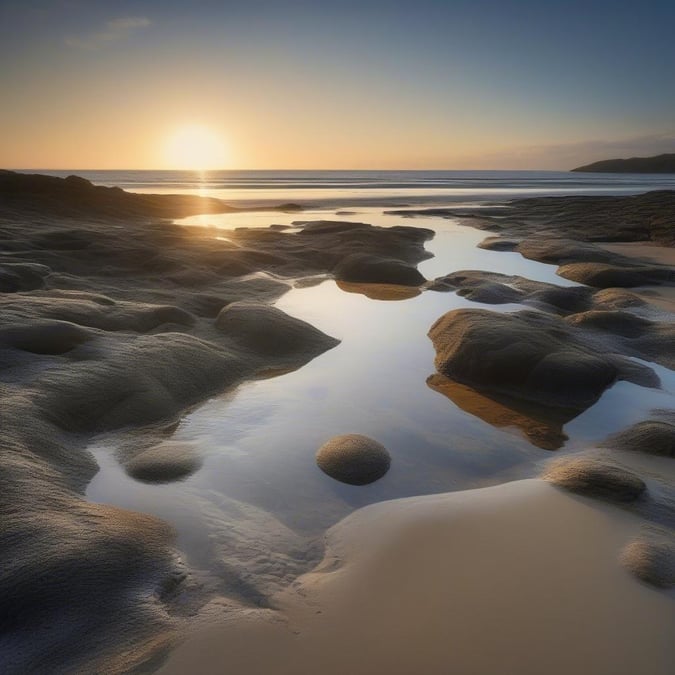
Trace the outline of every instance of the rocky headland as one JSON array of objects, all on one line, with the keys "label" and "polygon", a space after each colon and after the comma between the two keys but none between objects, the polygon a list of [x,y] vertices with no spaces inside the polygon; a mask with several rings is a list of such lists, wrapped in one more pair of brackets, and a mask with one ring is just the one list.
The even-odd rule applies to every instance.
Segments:
[{"label": "rocky headland", "polygon": [[575,172],[594,172],[617,173],[675,173],[675,153],[671,153],[648,157],[637,157],[626,159],[617,159],[603,160],[572,169]]}]

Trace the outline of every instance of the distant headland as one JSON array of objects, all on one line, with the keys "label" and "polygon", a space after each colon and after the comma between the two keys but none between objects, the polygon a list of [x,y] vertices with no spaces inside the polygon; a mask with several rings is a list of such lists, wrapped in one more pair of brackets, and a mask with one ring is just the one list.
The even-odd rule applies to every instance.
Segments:
[{"label": "distant headland", "polygon": [[650,157],[636,157],[628,159],[613,159],[600,161],[572,169],[575,172],[596,172],[619,173],[675,173],[675,153],[671,153]]}]

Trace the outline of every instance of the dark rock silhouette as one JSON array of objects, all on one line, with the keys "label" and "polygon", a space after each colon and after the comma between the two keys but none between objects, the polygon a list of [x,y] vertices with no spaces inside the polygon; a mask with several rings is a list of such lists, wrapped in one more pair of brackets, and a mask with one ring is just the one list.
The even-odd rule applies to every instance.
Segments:
[{"label": "dark rock silhouette", "polygon": [[675,153],[646,157],[635,157],[627,159],[614,159],[598,161],[570,170],[576,172],[594,172],[617,173],[675,173]]}]

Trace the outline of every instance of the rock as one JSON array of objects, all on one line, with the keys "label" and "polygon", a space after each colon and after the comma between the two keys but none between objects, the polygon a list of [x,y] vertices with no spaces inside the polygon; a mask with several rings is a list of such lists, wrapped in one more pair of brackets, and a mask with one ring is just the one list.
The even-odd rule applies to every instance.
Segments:
[{"label": "rock", "polygon": [[165,442],[144,451],[125,463],[125,471],[132,477],[144,482],[159,483],[167,483],[185,478],[197,471],[202,466],[202,460],[193,445],[177,442]]},{"label": "rock", "polygon": [[640,307],[647,304],[644,300],[634,293],[617,288],[609,288],[596,291],[593,295],[593,303],[597,308],[608,309],[621,309],[629,307]]},{"label": "rock", "polygon": [[356,222],[322,220],[320,221],[294,221],[293,226],[303,227],[299,234],[304,235],[330,234],[342,232],[352,232],[357,229],[368,229],[372,226],[366,223]]},{"label": "rock", "polygon": [[156,335],[134,336],[121,343],[99,360],[70,363],[65,367],[49,369],[34,383],[39,392],[34,398],[44,417],[59,427],[72,431],[102,431],[149,423],[172,418],[187,406],[205,398],[208,394],[239,383],[243,377],[252,375],[257,365],[241,354],[191,336],[179,333],[165,333]]},{"label": "rock", "polygon": [[216,327],[229,338],[245,349],[258,355],[270,356],[288,360],[308,360],[339,344],[338,340],[327,335],[305,322],[290,316],[279,309],[266,304],[242,301],[230,304],[221,310],[216,319]]},{"label": "rock", "polygon": [[607,341],[616,350],[628,355],[633,355],[660,363],[671,369],[675,367],[675,351],[672,347],[675,343],[675,323],[667,321],[662,322],[652,321],[639,317],[629,312],[617,310],[592,310],[566,317],[566,321],[575,326],[596,331],[603,331],[612,339]]},{"label": "rock", "polygon": [[561,287],[551,284],[532,280],[516,275],[507,275],[479,270],[464,270],[454,272],[430,282],[427,287],[432,290],[444,291],[456,289],[458,294],[472,301],[489,304],[518,303],[531,305],[560,314],[582,311],[591,307],[592,290],[584,287]]},{"label": "rock", "polygon": [[574,313],[583,311],[589,308],[591,304],[592,292],[588,289],[584,287],[558,287],[552,286],[532,293],[527,297],[527,303],[539,307],[550,310],[552,308],[557,313],[564,315],[570,313]]},{"label": "rock", "polygon": [[602,442],[601,446],[620,450],[633,451],[662,456],[675,457],[675,424],[657,420],[650,420],[639,422],[618,433],[611,436]]},{"label": "rock", "polygon": [[386,448],[376,441],[363,435],[353,434],[335,436],[321,446],[316,455],[317,464],[322,471],[336,480],[353,485],[364,485],[374,482],[386,474],[390,466],[390,456]]},{"label": "rock", "polygon": [[535,235],[520,242],[517,249],[524,257],[548,264],[556,264],[584,262],[590,262],[618,264],[614,261],[628,262],[628,260],[617,254],[608,251],[591,243],[585,243],[570,239],[550,237],[543,238]]},{"label": "rock", "polygon": [[115,187],[96,186],[81,177],[73,176],[62,178],[37,174],[30,174],[2,171],[0,175],[0,211],[44,214],[50,217],[105,218],[143,217],[176,218],[202,213],[217,213],[230,212],[234,210],[217,199],[185,195],[150,195],[129,193]]},{"label": "rock", "polygon": [[409,286],[418,286],[426,281],[423,275],[412,265],[396,259],[361,253],[354,253],[341,260],[332,271],[337,280],[355,283],[371,283],[394,284]]},{"label": "rock", "polygon": [[646,492],[646,485],[639,477],[631,472],[613,465],[584,457],[571,456],[559,460],[550,465],[543,475],[544,479],[560,487],[575,493],[590,497],[618,503],[630,503],[640,498]]},{"label": "rock", "polygon": [[459,296],[464,297],[474,302],[489,304],[500,304],[517,303],[522,301],[524,294],[516,289],[503,284],[487,282],[468,288],[461,288],[456,292]]},{"label": "rock", "polygon": [[587,263],[580,262],[562,265],[557,272],[562,277],[597,288],[622,287],[634,287],[667,282],[673,278],[674,273],[666,267],[652,266],[638,266],[630,267],[591,262]]},{"label": "rock", "polygon": [[642,335],[649,330],[653,323],[628,312],[616,310],[591,310],[584,312],[575,314],[566,318],[570,324],[581,327],[605,331],[627,337],[633,338]]},{"label": "rock", "polygon": [[449,378],[476,388],[496,392],[550,406],[581,411],[593,404],[600,396],[620,375],[614,361],[578,342],[561,319],[529,311],[507,314],[500,314],[477,309],[461,309],[449,312],[436,321],[429,331],[436,353],[435,363],[437,371]]},{"label": "rock", "polygon": [[675,586],[675,545],[664,538],[652,538],[648,539],[638,539],[625,546],[620,555],[620,560],[623,566],[642,581],[658,588],[667,589]]},{"label": "rock", "polygon": [[514,251],[520,242],[516,239],[510,239],[498,236],[487,237],[478,244],[478,248],[494,251]]},{"label": "rock", "polygon": [[44,279],[51,271],[48,267],[39,264],[21,263],[0,263],[0,292],[9,293],[13,293],[38,289],[44,287]]},{"label": "rock", "polygon": [[79,345],[92,339],[93,335],[90,331],[75,324],[59,321],[36,321],[29,324],[0,329],[0,345],[5,345],[31,353],[49,355],[60,355],[70,351]]},{"label": "rock", "polygon": [[478,209],[474,212],[478,220],[472,222],[489,229],[496,225],[511,236],[541,235],[542,230],[547,229],[554,238],[566,237],[574,240],[585,241],[651,241],[669,245],[675,244],[675,190],[660,190],[637,195],[615,196],[575,196],[545,197],[522,199],[511,202],[508,209],[502,211],[502,217],[491,219],[493,214],[485,213]]},{"label": "rock", "polygon": [[21,319],[50,319],[108,331],[130,331],[142,333],[150,332],[165,324],[191,327],[196,321],[191,314],[175,306],[121,301],[105,303],[99,297],[86,294],[58,295],[45,294],[38,296],[10,296],[6,298],[0,298],[0,320],[10,320],[14,323]]}]

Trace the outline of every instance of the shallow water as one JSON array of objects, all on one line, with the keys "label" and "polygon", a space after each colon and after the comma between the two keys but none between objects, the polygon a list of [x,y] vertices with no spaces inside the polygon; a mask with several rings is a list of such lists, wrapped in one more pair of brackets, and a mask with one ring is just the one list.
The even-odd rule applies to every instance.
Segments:
[{"label": "shallow water", "polygon": [[[517,429],[497,427],[467,411],[425,384],[434,370],[434,351],[426,333],[433,322],[445,312],[460,307],[479,307],[496,311],[518,311],[520,305],[480,306],[452,293],[427,292],[401,301],[380,301],[342,290],[330,279],[317,286],[293,289],[277,301],[277,307],[342,340],[341,344],[295,372],[250,382],[205,402],[183,418],[172,439],[197,443],[205,458],[202,468],[186,480],[168,485],[144,485],[127,476],[114,457],[116,438],[102,439],[92,448],[102,468],[88,488],[87,498],[155,514],[175,525],[181,546],[192,564],[206,568],[212,564],[210,545],[212,523],[201,516],[204,500],[213,505],[231,499],[260,508],[297,532],[315,536],[359,506],[391,498],[465,489],[534,474],[537,465],[551,454],[534,445]],[[475,246],[487,233],[440,218],[407,219],[381,213],[381,209],[360,208],[357,214],[338,215],[324,210],[301,214],[303,220],[325,218],[362,221],[385,226],[409,224],[436,229],[437,236],[426,245],[436,255],[418,267],[428,279],[460,269],[485,269],[563,285],[574,285],[554,275],[556,267],[528,260],[518,254],[486,251]],[[645,417],[652,408],[674,407],[675,372],[656,366],[665,389],[652,390],[621,382],[606,392],[597,404],[566,425],[567,448],[590,443]],[[393,462],[388,475],[370,486],[357,487],[341,484],[324,475],[314,464],[315,451],[332,435],[357,432],[376,438],[390,450]],[[219,216],[213,236],[226,236],[226,228],[246,225],[290,224],[298,214],[263,214]]]},{"label": "shallow water", "polygon": [[675,178],[667,174],[611,174],[540,171],[245,171],[103,171],[41,171],[63,177],[74,173],[102,185],[117,186],[130,191],[150,193],[196,194],[215,197],[240,206],[300,202],[304,204],[347,204],[364,203],[402,205],[407,203],[424,204],[456,204],[534,196],[566,194],[592,194],[601,195],[637,193],[655,189],[674,189]]}]

